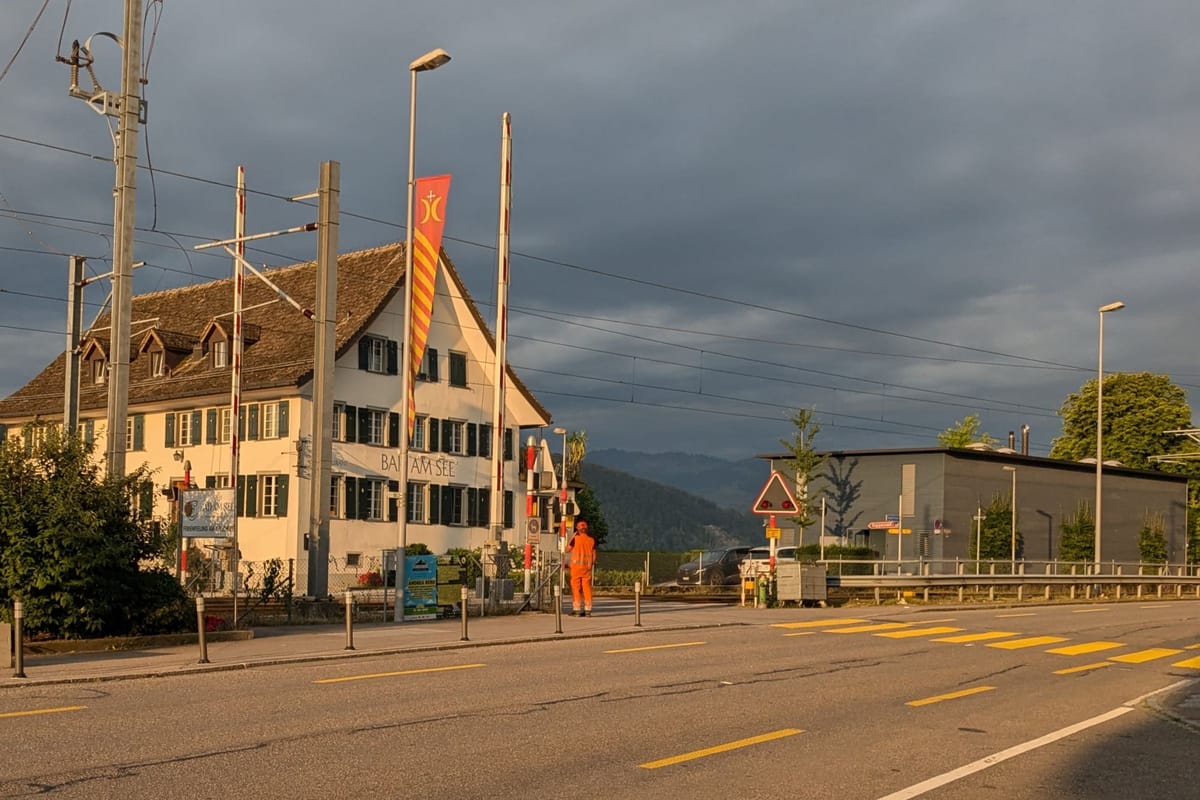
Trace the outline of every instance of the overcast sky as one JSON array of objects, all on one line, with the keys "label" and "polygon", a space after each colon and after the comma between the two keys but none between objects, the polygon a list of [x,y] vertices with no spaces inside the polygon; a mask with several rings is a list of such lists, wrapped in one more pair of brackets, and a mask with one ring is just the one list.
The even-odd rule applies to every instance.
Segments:
[{"label": "overcast sky", "polygon": [[[232,235],[234,171],[247,167],[250,232],[290,227],[315,219],[314,210],[280,199],[313,191],[324,159],[341,162],[342,252],[403,240],[410,60],[438,46],[453,62],[418,79],[417,173],[453,175],[445,245],[486,318],[494,321],[500,118],[512,112],[514,156],[509,361],[562,426],[587,431],[591,447],[743,457],[778,450],[798,406],[816,410],[822,449],[934,446],[937,433],[971,413],[998,439],[1031,425],[1031,453],[1044,455],[1061,429],[1057,411],[1068,394],[1097,373],[1098,306],[1121,299],[1129,307],[1105,317],[1104,370],[1163,372],[1198,397],[1197,249],[1200,245],[1200,3],[1112,2],[654,0],[459,2],[209,0],[148,3],[148,124],[139,144],[139,170],[135,293],[229,276],[229,258],[190,252],[193,244]],[[110,270],[113,172],[107,120],[67,94],[69,69],[53,59],[76,39],[122,30],[123,0],[4,0],[0,10],[0,219],[0,397],[15,391],[63,349],[68,254],[86,255],[95,274]],[[314,234],[271,239],[249,257],[274,267],[316,257]],[[95,75],[106,89],[119,89],[120,50],[110,39],[94,38]],[[101,281],[88,289],[85,323],[94,317],[109,287]]]}]

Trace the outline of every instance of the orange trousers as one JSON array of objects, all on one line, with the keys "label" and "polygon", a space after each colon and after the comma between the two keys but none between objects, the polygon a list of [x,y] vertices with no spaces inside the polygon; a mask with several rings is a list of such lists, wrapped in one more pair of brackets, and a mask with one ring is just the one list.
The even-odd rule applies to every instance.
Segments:
[{"label": "orange trousers", "polygon": [[573,610],[577,612],[581,610],[592,611],[592,598],[591,569],[578,569],[572,566],[570,574]]}]

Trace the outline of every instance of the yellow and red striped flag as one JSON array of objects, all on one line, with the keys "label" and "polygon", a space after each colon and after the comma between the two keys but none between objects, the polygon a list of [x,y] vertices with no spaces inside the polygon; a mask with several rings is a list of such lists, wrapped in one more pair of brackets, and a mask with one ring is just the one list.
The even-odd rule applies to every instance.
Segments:
[{"label": "yellow and red striped flag", "polygon": [[412,255],[413,275],[405,277],[412,280],[412,303],[410,329],[407,434],[410,441],[415,427],[415,406],[414,395],[415,379],[420,369],[426,347],[431,319],[440,248],[445,217],[446,202],[451,180],[449,174],[420,178],[415,181],[415,206]]}]

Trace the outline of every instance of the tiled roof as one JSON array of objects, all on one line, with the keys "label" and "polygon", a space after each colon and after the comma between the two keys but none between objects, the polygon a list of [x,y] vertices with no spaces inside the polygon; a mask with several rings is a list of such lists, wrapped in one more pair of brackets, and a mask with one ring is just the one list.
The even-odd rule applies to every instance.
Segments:
[{"label": "tiled roof", "polygon": [[[244,350],[241,390],[300,386],[311,378],[313,363],[313,336],[305,333],[312,325],[290,304],[276,298],[275,290],[248,275],[244,284],[244,328],[257,327],[259,339]],[[336,348],[339,357],[348,350],[403,285],[404,244],[393,244],[338,256]],[[133,320],[156,320],[156,334],[170,349],[190,350],[214,321],[224,330],[228,330],[233,298],[233,279],[224,280],[134,296],[131,315]],[[162,378],[150,378],[145,356],[137,357],[145,332],[133,336],[130,372],[129,405],[226,393],[229,389],[229,368],[213,369],[207,356],[194,351]],[[66,359],[61,354],[33,380],[0,402],[0,417],[62,417]],[[304,308],[315,308],[316,262],[309,262],[270,271],[269,278]],[[490,330],[469,296],[448,256],[440,254],[449,281],[461,293],[493,348]],[[80,408],[86,410],[106,407],[108,386],[84,382],[80,391]],[[549,421],[550,415],[509,369],[510,382]],[[108,319],[104,316],[87,336],[101,342],[107,352]]]}]

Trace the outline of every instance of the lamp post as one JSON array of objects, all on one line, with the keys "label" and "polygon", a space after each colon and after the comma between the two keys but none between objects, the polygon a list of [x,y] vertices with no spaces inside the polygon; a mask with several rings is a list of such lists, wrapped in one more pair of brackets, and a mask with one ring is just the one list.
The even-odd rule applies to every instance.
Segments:
[{"label": "lamp post", "polygon": [[401,367],[400,454],[400,494],[397,504],[398,530],[395,577],[395,603],[394,620],[402,623],[404,616],[403,583],[406,564],[408,499],[409,445],[409,421],[408,399],[412,377],[410,364],[412,299],[413,243],[413,200],[415,176],[415,129],[417,73],[439,68],[450,60],[450,56],[438,47],[410,63],[410,114],[406,203],[406,233],[402,348]]},{"label": "lamp post", "polygon": [[560,515],[559,549],[560,553],[560,590],[564,583],[563,571],[565,558],[567,485],[567,437],[568,431],[563,427],[555,427],[552,433],[563,436],[563,444],[561,460]]},{"label": "lamp post", "polygon": [[1103,427],[1103,339],[1104,317],[1106,313],[1124,308],[1125,304],[1121,300],[1099,307],[1098,350],[1097,410],[1096,445],[1095,512],[1094,553],[1095,573],[1099,574],[1101,567],[1102,513],[1102,477],[1103,455],[1102,445]]},{"label": "lamp post", "polygon": [[1011,548],[1011,574],[1015,574],[1016,548],[1017,510],[1016,481],[1017,467],[1005,465],[1001,469],[1012,473],[1011,505],[1010,524]]}]

